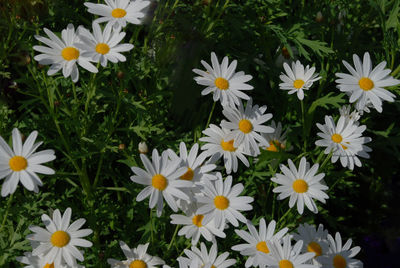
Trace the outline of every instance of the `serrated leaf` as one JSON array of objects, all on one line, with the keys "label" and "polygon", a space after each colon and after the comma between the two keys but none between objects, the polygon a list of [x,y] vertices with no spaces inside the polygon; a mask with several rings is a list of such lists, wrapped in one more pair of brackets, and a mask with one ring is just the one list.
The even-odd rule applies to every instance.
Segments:
[{"label": "serrated leaf", "polygon": [[312,114],[318,106],[319,107],[323,107],[327,109],[329,108],[328,106],[330,105],[335,107],[338,108],[344,103],[347,101],[342,98],[346,95],[343,93],[338,94],[340,95],[332,96],[335,93],[333,92],[329,92],[328,94],[318,99],[313,102],[308,110],[308,114]]},{"label": "serrated leaf", "polygon": [[391,11],[388,19],[386,22],[386,30],[387,30],[391,28],[397,29],[396,28],[399,22],[398,19],[398,15],[400,7],[399,4],[399,0],[396,0]]}]

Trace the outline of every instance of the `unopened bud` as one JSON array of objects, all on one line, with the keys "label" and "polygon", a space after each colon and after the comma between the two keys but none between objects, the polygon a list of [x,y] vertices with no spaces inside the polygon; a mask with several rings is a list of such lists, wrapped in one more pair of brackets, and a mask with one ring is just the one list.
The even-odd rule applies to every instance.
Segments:
[{"label": "unopened bud", "polygon": [[282,54],[285,59],[290,59],[291,57],[289,52],[287,48],[285,47],[283,47],[281,51]]},{"label": "unopened bud", "polygon": [[123,91],[124,94],[127,94],[128,93],[128,89],[125,88]]},{"label": "unopened bud", "polygon": [[319,23],[323,21],[323,16],[321,11],[318,11],[316,15],[316,19],[315,17],[316,22],[317,22]]},{"label": "unopened bud", "polygon": [[146,154],[148,151],[148,147],[146,143],[144,142],[140,142],[138,145],[138,149],[141,154]]},{"label": "unopened bud", "polygon": [[120,71],[117,72],[117,76],[120,80],[121,79],[124,77],[124,72]]},{"label": "unopened bud", "polygon": [[119,143],[118,149],[120,150],[124,150],[125,148],[125,144],[121,143],[120,145]]}]

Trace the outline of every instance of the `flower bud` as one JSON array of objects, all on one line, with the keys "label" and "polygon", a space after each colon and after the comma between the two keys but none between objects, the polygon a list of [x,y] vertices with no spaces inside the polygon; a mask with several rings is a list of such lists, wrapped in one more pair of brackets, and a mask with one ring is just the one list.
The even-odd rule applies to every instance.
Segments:
[{"label": "flower bud", "polygon": [[315,17],[316,22],[321,23],[323,20],[323,16],[321,12],[322,11],[318,11],[316,15],[316,19]]},{"label": "flower bud", "polygon": [[140,142],[138,146],[138,149],[141,154],[146,154],[148,151],[148,147],[146,143],[144,142]]},{"label": "flower bud", "polygon": [[120,150],[124,150],[125,148],[125,144],[121,143],[120,145],[119,143],[118,149]]}]

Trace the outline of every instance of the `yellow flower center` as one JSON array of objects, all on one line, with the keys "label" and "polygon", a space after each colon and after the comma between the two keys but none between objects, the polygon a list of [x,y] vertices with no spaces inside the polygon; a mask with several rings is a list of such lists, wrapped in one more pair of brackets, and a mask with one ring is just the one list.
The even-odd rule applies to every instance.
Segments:
[{"label": "yellow flower center", "polygon": [[223,150],[232,152],[236,150],[236,148],[232,145],[234,144],[234,140],[232,140],[225,142],[223,139],[221,142],[221,146]]},{"label": "yellow flower center", "polygon": [[144,261],[140,260],[135,260],[131,262],[129,266],[129,268],[146,268],[147,266],[147,265]]},{"label": "yellow flower center", "polygon": [[253,127],[250,121],[246,119],[243,119],[239,121],[239,128],[242,132],[246,134],[252,131]]},{"label": "yellow flower center", "polygon": [[28,164],[27,160],[23,157],[21,156],[13,156],[9,161],[9,165],[10,169],[17,172],[23,170],[24,170],[27,168]]},{"label": "yellow flower center", "polygon": [[194,172],[189,166],[188,169],[180,178],[183,180],[187,180],[189,181],[193,180],[194,174]]},{"label": "yellow flower center", "polygon": [[294,267],[291,261],[287,260],[281,260],[279,263],[279,268],[294,268]]},{"label": "yellow flower center", "polygon": [[323,255],[322,254],[322,250],[321,246],[317,243],[313,241],[311,242],[307,245],[307,248],[308,252],[314,252],[316,254],[315,257]]},{"label": "yellow flower center", "polygon": [[370,79],[366,77],[362,77],[359,81],[360,82],[358,82],[361,89],[365,91],[368,91],[374,88],[374,82]]},{"label": "yellow flower center", "polygon": [[54,268],[54,263],[48,264],[47,262],[43,268]]},{"label": "yellow flower center", "polygon": [[103,55],[108,53],[110,49],[110,48],[107,44],[103,43],[98,43],[96,46],[95,51],[96,49],[96,52]]},{"label": "yellow flower center", "polygon": [[204,217],[204,215],[199,214],[194,216],[193,216],[192,220],[193,224],[197,226],[198,227],[202,227],[203,225],[202,226],[202,221]]},{"label": "yellow flower center", "polygon": [[152,177],[152,186],[157,189],[161,191],[162,191],[167,187],[168,183],[167,179],[162,175],[161,174],[157,174]]},{"label": "yellow flower center", "polygon": [[59,230],[59,231],[54,232],[51,237],[50,240],[53,246],[55,246],[61,248],[65,246],[69,243],[70,239],[70,237],[68,233],[64,231]]},{"label": "yellow flower center", "polygon": [[345,258],[340,255],[336,255],[333,259],[333,266],[336,268],[346,268],[347,264],[346,260],[345,259]]},{"label": "yellow flower center", "polygon": [[124,16],[128,13],[123,9],[117,8],[113,10],[112,11],[111,15],[115,18],[121,18],[126,17]]},{"label": "yellow flower center", "polygon": [[294,181],[292,186],[294,191],[298,193],[302,193],[307,192],[308,188],[308,186],[307,182],[306,182],[302,179],[298,179]]},{"label": "yellow flower center", "polygon": [[269,250],[265,241],[260,241],[262,242],[257,243],[256,248],[258,251],[268,254],[269,252]]},{"label": "yellow flower center", "polygon": [[65,47],[61,52],[62,57],[67,61],[78,59],[78,58],[80,54],[79,50],[73,47]]},{"label": "yellow flower center", "polygon": [[214,84],[215,82],[216,87],[220,89],[221,90],[227,90],[229,87],[229,82],[225,79],[221,77],[217,77],[219,78],[216,78]]},{"label": "yellow flower center", "polygon": [[278,146],[280,149],[284,149],[285,147],[285,145],[281,144],[278,140],[274,140],[270,142],[270,146],[265,149],[268,151],[278,152]]},{"label": "yellow flower center", "polygon": [[229,207],[229,201],[225,196],[219,195],[214,198],[214,203],[216,208],[222,210],[224,210]]},{"label": "yellow flower center", "polygon": [[340,143],[343,139],[341,135],[339,134],[333,134],[331,137],[332,141],[336,143]]},{"label": "yellow flower center", "polygon": [[296,79],[293,83],[293,86],[297,89],[298,89],[302,88],[305,83],[304,81],[300,79]]}]

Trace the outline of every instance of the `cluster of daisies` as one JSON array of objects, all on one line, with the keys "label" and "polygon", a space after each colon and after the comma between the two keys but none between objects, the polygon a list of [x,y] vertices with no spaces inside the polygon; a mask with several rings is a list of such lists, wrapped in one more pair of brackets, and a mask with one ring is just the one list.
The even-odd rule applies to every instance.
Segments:
[{"label": "cluster of daisies", "polygon": [[[244,267],[303,268],[325,267],[340,268],[361,268],[363,263],[353,258],[360,250],[359,246],[351,248],[351,238],[343,245],[339,232],[333,237],[320,225],[316,228],[307,224],[299,226],[296,233],[288,234],[288,228],[276,230],[277,224],[273,219],[267,224],[264,218],[259,219],[259,231],[242,213],[252,210],[253,197],[242,195],[245,187],[240,183],[235,183],[231,173],[238,171],[239,161],[249,168],[248,156],[257,157],[264,150],[276,152],[286,149],[286,136],[281,123],[276,124],[265,106],[254,105],[252,98],[243,92],[254,89],[248,83],[253,77],[241,71],[236,72],[237,60],[230,62],[226,56],[220,63],[215,53],[211,53],[211,64],[201,60],[205,70],[192,69],[198,76],[193,79],[199,84],[206,87],[200,94],[212,94],[214,102],[220,101],[224,118],[219,125],[211,124],[203,131],[202,145],[194,144],[189,150],[184,142],[180,142],[179,155],[170,148],[160,153],[154,148],[150,158],[144,153],[139,154],[144,168],[132,167],[132,181],[146,186],[135,199],[140,202],[149,197],[149,208],[155,208],[158,218],[162,214],[165,202],[176,214],[170,215],[171,223],[180,227],[178,234],[191,240],[192,248],[184,250],[185,256],[178,257],[179,268],[224,268],[236,265],[236,259],[228,259],[229,252],[218,254],[217,239],[226,238],[225,230],[232,225],[238,229],[240,222],[246,224],[248,231],[235,229],[236,233],[245,243],[231,247],[247,258]],[[116,63],[127,59],[120,53],[132,50],[133,45],[121,43],[126,34],[120,30],[128,23],[139,24],[150,1],[138,0],[105,0],[106,4],[84,3],[90,13],[101,16],[92,22],[92,32],[80,25],[76,31],[71,23],[61,33],[61,39],[47,28],[43,29],[48,37],[34,36],[38,40],[48,46],[33,46],[40,54],[34,57],[40,64],[49,65],[48,75],[53,75],[62,69],[63,77],[70,77],[74,83],[79,79],[78,65],[93,73],[99,72],[93,63],[106,67],[108,62]],[[325,116],[325,124],[317,124],[320,139],[315,142],[316,146],[327,147],[324,151],[334,164],[339,159],[342,166],[351,169],[362,164],[359,157],[368,158],[371,149],[366,145],[372,138],[362,136],[367,127],[358,122],[363,113],[373,108],[382,113],[382,100],[394,101],[395,96],[383,87],[399,85],[400,81],[390,76],[390,69],[385,69],[386,61],[373,68],[369,54],[365,53],[362,63],[357,55],[353,56],[355,69],[347,61],[342,62],[351,74],[337,73],[338,89],[348,95],[350,103],[355,103],[355,111],[348,105],[340,109],[337,122],[332,116]],[[92,234],[92,229],[80,229],[86,221],[82,218],[70,224],[72,211],[68,207],[63,215],[56,208],[51,218],[45,214],[41,216],[45,229],[36,225],[28,228],[34,233],[27,236],[34,250],[17,259],[33,268],[83,267],[75,261],[84,261],[83,252],[76,247],[92,247],[92,242],[82,238]],[[54,150],[35,151],[43,142],[35,142],[39,132],[33,131],[23,144],[19,130],[15,128],[12,132],[12,149],[0,135],[0,179],[5,178],[1,191],[2,197],[15,193],[19,181],[27,190],[37,192],[42,183],[37,173],[52,175],[55,171],[41,164],[55,160]],[[270,179],[277,185],[272,191],[279,194],[278,199],[289,199],[289,208],[296,206],[299,214],[303,214],[305,207],[314,213],[318,212],[316,201],[323,203],[329,198],[326,192],[329,188],[324,181],[325,174],[319,171],[319,164],[311,164],[302,156],[297,167],[292,160],[288,158],[288,165],[280,164],[280,172]],[[290,67],[288,63],[282,63],[286,74],[282,73],[280,88],[296,95],[303,102],[305,91],[321,78],[314,67],[304,66],[297,60]],[[120,240],[120,245],[126,260],[107,259],[111,267],[148,268],[161,266],[168,267],[162,259],[147,253],[149,243],[132,248]],[[209,250],[201,239],[212,244]],[[103,29],[99,23],[107,22]],[[218,165],[223,158],[223,168]],[[223,177],[223,169],[228,176]]]},{"label": "cluster of daisies", "polygon": [[[85,5],[90,13],[101,16],[92,22],[92,32],[80,25],[75,32],[75,26],[69,24],[61,33],[61,39],[51,31],[45,28],[44,30],[48,37],[43,37],[36,34],[34,38],[48,46],[34,46],[33,49],[41,53],[33,58],[43,65],[51,65],[47,73],[50,76],[55,74],[62,69],[62,73],[65,78],[70,76],[74,83],[78,81],[79,75],[77,64],[88,71],[94,73],[98,73],[98,68],[91,63],[95,62],[106,68],[108,61],[114,63],[126,61],[126,57],[120,52],[127,52],[134,48],[133,44],[121,43],[127,33],[120,31],[125,27],[127,23],[138,24],[142,22],[139,20],[145,16],[144,10],[150,3],[150,1],[138,0],[133,1],[127,0],[105,0],[106,4],[101,4],[86,2]],[[99,23],[107,22],[106,26],[102,29]]]}]

